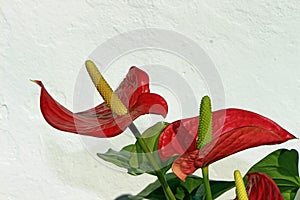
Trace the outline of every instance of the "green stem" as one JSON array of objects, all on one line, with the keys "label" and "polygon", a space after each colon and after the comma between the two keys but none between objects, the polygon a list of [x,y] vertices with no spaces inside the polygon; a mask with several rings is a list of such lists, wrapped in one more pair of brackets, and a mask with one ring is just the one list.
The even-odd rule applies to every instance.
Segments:
[{"label": "green stem", "polygon": [[136,138],[138,143],[146,154],[154,170],[156,175],[162,186],[166,197],[167,197],[167,200],[176,200],[176,199],[167,182],[165,176],[160,169],[160,167],[148,146],[145,141],[144,138],[142,138],[140,133],[136,126],[135,126],[132,122],[130,126],[129,124],[129,128]]},{"label": "green stem", "polygon": [[210,186],[209,179],[209,173],[208,166],[204,167],[203,166],[202,171],[203,179],[205,187],[206,195],[206,200],[213,200]]}]

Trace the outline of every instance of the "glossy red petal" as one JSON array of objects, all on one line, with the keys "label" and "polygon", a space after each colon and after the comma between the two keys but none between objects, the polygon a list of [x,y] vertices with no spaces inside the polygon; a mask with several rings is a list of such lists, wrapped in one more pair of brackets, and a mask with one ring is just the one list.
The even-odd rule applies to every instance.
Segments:
[{"label": "glossy red petal", "polygon": [[[188,118],[190,119],[185,119],[176,121],[168,125],[161,134],[158,143],[158,152],[162,160],[165,161],[169,158],[175,155],[181,155],[190,150],[191,151],[195,149],[196,149],[196,142],[197,134],[193,134],[198,132],[198,127],[193,125],[194,121],[195,121],[194,118]],[[191,129],[186,129],[189,128]]]},{"label": "glossy red petal", "polygon": [[237,128],[224,133],[217,138],[215,138],[203,148],[199,152],[198,158],[195,163],[195,167],[201,167],[206,166],[216,161],[238,152],[246,149],[263,145],[279,144],[284,142],[295,137],[287,132],[286,131],[286,135],[281,134],[275,131],[269,130],[261,127],[249,126],[244,126],[246,127]]},{"label": "glossy red petal", "polygon": [[[180,179],[185,180],[186,176],[192,174],[196,169],[201,168],[221,159],[238,152],[246,149],[262,145],[274,144],[281,143],[285,141],[280,135],[275,132],[264,129],[260,127],[250,127],[244,127],[238,128],[227,132],[214,139],[203,148],[199,150],[195,148],[193,151],[187,151],[182,155],[174,162],[172,167],[173,171]],[[197,155],[195,158],[195,153]],[[187,168],[187,163],[189,164]]]},{"label": "glossy red petal", "polygon": [[247,174],[248,183],[247,184],[247,188],[246,188],[249,199],[250,200],[271,200],[269,199],[276,200],[284,200],[284,199],[279,189],[273,179],[272,179],[265,174],[254,172],[255,173],[251,173]]},{"label": "glossy red petal", "polygon": [[194,173],[198,168],[196,168],[195,164],[195,160],[197,159],[199,152],[199,150],[195,150],[184,154],[175,160],[172,165],[172,170],[176,175],[177,177],[183,181],[185,181],[186,177],[189,175]]},{"label": "glossy red petal", "polygon": [[[116,88],[115,92],[121,100],[126,107],[130,109],[131,108],[136,104],[138,99],[141,94],[146,93],[146,94],[150,92],[149,85],[149,78],[146,72],[138,68],[133,66],[134,67],[131,67],[125,78],[121,83],[117,89]],[[107,103],[103,103],[93,108],[79,113],[82,114],[101,116],[107,112],[111,112],[110,108],[105,104]]]},{"label": "glossy red petal", "polygon": [[[64,107],[52,98],[40,81],[33,81],[41,86],[41,90],[40,105],[42,113],[46,121],[52,126],[60,130],[70,132],[97,137],[112,137],[117,135],[124,131],[130,124],[134,120],[141,115],[151,113],[158,114],[165,116],[167,112],[167,105],[164,99],[158,95],[149,93],[149,82],[148,75],[144,72],[136,67],[132,67],[127,75],[118,88],[116,92],[124,103],[130,106],[129,109],[129,114],[124,116],[115,116],[107,105],[104,102],[96,107],[83,112],[73,113]],[[145,105],[142,105],[144,101]]]},{"label": "glossy red petal", "polygon": [[[249,111],[238,109],[226,109],[213,112],[213,140],[200,151],[198,160],[197,161],[197,167],[202,167],[239,151],[249,148],[262,145],[273,144],[279,144],[295,137],[271,120],[258,114]],[[162,133],[158,144],[160,158],[164,161],[171,156],[180,155],[184,152],[192,151],[196,149],[196,145],[199,117],[195,117],[175,122],[169,125]],[[181,128],[174,129],[174,124]]]},{"label": "glossy red petal", "polygon": [[130,109],[130,113],[133,119],[141,115],[150,113],[152,114],[156,114],[166,117],[166,116],[168,112],[168,106],[166,101],[159,95],[152,93],[142,93],[144,94],[140,94],[136,102]]},{"label": "glossy red petal", "polygon": [[122,116],[122,121],[120,117],[114,118],[109,108],[102,106],[106,111],[104,115],[102,112],[96,113],[91,111],[80,114],[73,113],[64,107],[52,98],[45,88],[41,82],[35,81],[41,86],[40,107],[43,115],[45,119],[50,125],[59,130],[97,137],[111,137],[116,135],[120,133],[131,123],[131,119],[129,115]]},{"label": "glossy red petal", "polygon": [[150,92],[149,85],[149,78],[146,72],[134,66],[132,67],[131,67],[126,77],[115,91],[115,92],[125,105],[130,108],[135,104],[137,103],[137,100],[140,94],[144,93],[148,93]]}]

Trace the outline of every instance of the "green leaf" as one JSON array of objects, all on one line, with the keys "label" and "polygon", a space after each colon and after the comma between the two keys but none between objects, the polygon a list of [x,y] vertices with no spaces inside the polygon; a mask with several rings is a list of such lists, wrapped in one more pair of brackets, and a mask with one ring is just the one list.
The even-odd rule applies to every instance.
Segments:
[{"label": "green leaf", "polygon": [[212,193],[213,193],[213,197],[214,199],[218,197],[224,193],[225,192],[233,188],[234,186],[235,188],[235,182],[233,181],[210,181]]},{"label": "green leaf", "polygon": [[[166,178],[169,185],[171,189],[175,195],[177,199],[192,199],[194,200],[199,199],[203,199],[205,192],[202,178],[192,175],[188,176],[185,182],[181,181],[174,173],[166,174]],[[142,191],[138,195],[134,196],[130,196],[130,199],[137,200],[143,199],[160,200],[164,200],[165,198],[163,190],[158,180],[149,185]],[[234,182],[224,181],[211,181],[211,187],[213,194],[213,198],[216,198],[226,191],[234,187]],[[203,188],[203,190],[200,189]]]},{"label": "green leaf", "polygon": [[300,181],[298,169],[298,161],[299,159],[298,152],[295,150],[280,149],[280,150],[275,151],[264,158],[252,167],[248,172],[259,172],[263,173],[267,175],[274,180],[281,192],[285,200],[291,200],[295,199],[296,194],[300,186]]},{"label": "green leaf", "polygon": [[[102,159],[106,161],[114,164],[120,167],[127,169],[129,174],[134,175],[139,175],[144,173],[148,173],[154,175],[156,174],[153,171],[152,167],[146,155],[143,151],[138,142],[134,143],[136,144],[132,144],[125,147],[120,151],[116,151],[111,149],[104,153],[98,153],[97,155]],[[170,168],[173,160],[169,160],[163,163],[160,159],[157,150],[157,146],[159,137],[161,133],[168,124],[164,122],[158,122],[158,123],[146,130],[142,135],[142,137],[146,143],[150,151],[153,155],[158,163],[162,168],[163,173],[166,173]]]},{"label": "green leaf", "polygon": [[[212,181],[214,180],[210,181],[210,185],[212,193],[213,199],[214,199],[220,196],[225,192],[235,187],[235,185],[234,181]],[[202,184],[198,189],[193,199],[196,200],[204,200],[205,198],[205,191],[204,184]]]},{"label": "green leaf", "polygon": [[[170,169],[173,160],[168,160],[167,162],[163,162],[161,161],[157,151],[158,141],[162,131],[163,131],[168,124],[168,123],[163,122],[159,122],[145,131],[141,136],[147,145],[150,151],[150,152],[147,153],[151,153],[157,162],[164,174],[165,173]],[[138,140],[135,144],[136,148],[135,146],[136,154],[132,155],[129,162],[136,165],[134,166],[138,168],[139,168],[150,174],[155,175],[155,172],[153,172],[153,169],[151,164],[146,154],[140,146],[138,142]]]},{"label": "green leaf", "polygon": [[[298,170],[298,154],[296,150],[290,150],[282,149],[274,152],[270,154],[263,159],[252,167],[248,172],[258,172],[267,174],[271,178],[275,181],[279,188],[285,200],[294,200],[297,192],[300,186],[300,182]],[[185,182],[182,182],[174,173],[170,173],[166,175],[167,181],[175,195],[179,199],[205,200],[205,191],[203,182],[202,178],[193,175],[187,177]],[[141,192],[135,196],[130,196],[130,199],[140,200],[145,198],[147,199],[156,200],[165,199],[163,190],[158,180],[149,185]],[[211,188],[214,199],[220,196],[225,192],[235,187],[234,181],[215,181],[211,180],[210,183]],[[246,177],[244,179],[246,184],[247,182]]]},{"label": "green leaf", "polygon": [[[191,176],[187,177],[186,182],[183,182],[179,179],[177,177],[174,173],[168,173],[170,174],[166,174],[166,179],[170,187],[174,194],[177,198],[182,199],[186,196],[187,191],[186,188],[189,188],[191,185],[190,181],[196,177],[197,180],[198,178],[199,177],[194,176]],[[137,195],[135,196],[131,196],[130,198],[135,200],[147,198],[146,199],[156,200],[161,200],[165,199],[164,193],[160,183],[157,179],[156,181],[150,184],[141,192]],[[192,186],[197,189],[202,182],[202,180],[200,177],[198,181],[193,181],[198,184]]]},{"label": "green leaf", "polygon": [[117,151],[110,149],[105,153],[102,154],[100,153],[97,154],[100,158],[106,161],[114,164],[120,167],[127,169],[129,174],[134,175],[139,175],[144,173],[144,171],[138,168],[132,167],[129,162],[129,161],[131,157],[134,152],[135,146],[136,145],[132,144],[125,147],[119,151]]},{"label": "green leaf", "polygon": [[209,97],[208,96],[204,96],[201,101],[199,115],[198,137],[198,141],[197,148],[200,149],[203,147],[212,140],[212,118],[211,101]]}]

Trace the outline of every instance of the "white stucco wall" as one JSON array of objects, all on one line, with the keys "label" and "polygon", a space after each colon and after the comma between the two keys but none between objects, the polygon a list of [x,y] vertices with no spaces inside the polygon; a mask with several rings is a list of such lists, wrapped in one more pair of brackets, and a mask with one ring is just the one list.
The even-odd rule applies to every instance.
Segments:
[{"label": "white stucco wall", "polygon": [[[297,0],[241,1],[203,1],[189,0],[184,3],[177,0],[161,0],[157,1],[143,0],[101,1],[94,0],[74,1],[0,0],[0,154],[0,199],[15,200],[32,200],[37,199],[52,200],[113,199],[122,194],[128,193],[135,194],[155,178],[146,175],[134,177],[108,167],[95,160],[88,152],[80,136],[61,132],[50,127],[44,120],[39,109],[39,88],[28,79],[38,79],[43,81],[52,95],[68,108],[73,108],[74,87],[78,73],[84,62],[93,50],[108,39],[121,33],[136,29],[154,27],[178,32],[193,40],[206,51],[215,64],[223,82],[226,107],[237,107],[252,110],[271,118],[295,135],[300,138],[300,5]],[[229,180],[232,176],[232,171],[238,167],[243,173],[253,164],[272,151],[280,147],[300,149],[299,140],[294,140],[278,146],[264,147],[248,150],[216,163],[212,167],[211,176]],[[232,192],[219,199],[227,199],[234,196]],[[115,73],[121,78],[125,75]],[[171,115],[169,120],[177,118]]]}]

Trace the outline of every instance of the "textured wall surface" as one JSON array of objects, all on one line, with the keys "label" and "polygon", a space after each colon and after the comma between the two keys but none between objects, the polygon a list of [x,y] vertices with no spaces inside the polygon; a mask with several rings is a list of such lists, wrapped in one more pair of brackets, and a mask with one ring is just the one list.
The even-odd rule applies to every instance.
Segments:
[{"label": "textured wall surface", "polygon": [[[69,108],[73,107],[74,86],[79,72],[85,60],[96,47],[110,38],[121,33],[136,29],[154,27],[178,32],[193,40],[206,51],[215,64],[223,82],[226,107],[239,107],[255,111],[274,120],[298,137],[300,136],[300,5],[298,0],[240,1],[205,1],[189,0],[184,2],[177,0],[130,0],[114,1],[80,0],[76,1],[0,0],[0,155],[0,199],[15,200],[32,200],[37,199],[52,200],[113,199],[122,194],[127,193],[135,194],[155,178],[145,175],[133,178],[123,172],[107,167],[90,155],[80,136],[61,132],[50,127],[43,118],[39,109],[39,88],[28,79],[42,79],[51,93],[60,102]],[[240,153],[215,163],[212,167],[211,176],[228,180],[233,177],[233,170],[239,168],[244,174],[250,166],[272,151],[280,147],[300,149],[299,140],[293,140],[282,145],[262,147]],[[219,199],[227,199],[235,195],[232,191]]]}]

